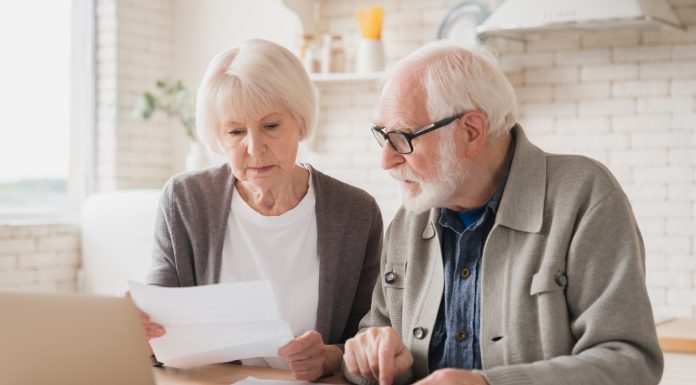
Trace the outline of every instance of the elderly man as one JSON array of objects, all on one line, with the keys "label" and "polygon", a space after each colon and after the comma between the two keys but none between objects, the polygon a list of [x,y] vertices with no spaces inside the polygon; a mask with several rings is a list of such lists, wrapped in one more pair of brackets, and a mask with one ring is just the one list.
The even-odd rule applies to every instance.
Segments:
[{"label": "elderly man", "polygon": [[361,322],[361,332],[345,344],[344,373],[352,383],[403,383],[422,379],[418,384],[658,384],[663,365],[644,279],[644,248],[640,233],[626,195],[614,177],[602,164],[581,156],[547,154],[532,144],[516,121],[515,92],[490,52],[482,47],[464,48],[448,42],[434,42],[421,48],[397,64],[381,91],[378,119],[372,131],[383,149],[381,166],[403,184],[405,205],[396,215],[387,232],[381,260],[381,277],[374,290],[371,309]]}]

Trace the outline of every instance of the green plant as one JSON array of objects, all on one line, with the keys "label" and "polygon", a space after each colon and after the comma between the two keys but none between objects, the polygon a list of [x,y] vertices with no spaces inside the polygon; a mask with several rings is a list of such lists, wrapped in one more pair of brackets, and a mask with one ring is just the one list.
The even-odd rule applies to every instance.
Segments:
[{"label": "green plant", "polygon": [[177,120],[185,128],[187,136],[192,140],[196,142],[195,127],[195,111],[193,97],[181,80],[162,79],[155,81],[156,92],[147,91],[142,94],[142,98],[137,104],[134,112],[136,116],[145,120],[149,120],[153,115],[158,110],[164,113],[168,118]]}]

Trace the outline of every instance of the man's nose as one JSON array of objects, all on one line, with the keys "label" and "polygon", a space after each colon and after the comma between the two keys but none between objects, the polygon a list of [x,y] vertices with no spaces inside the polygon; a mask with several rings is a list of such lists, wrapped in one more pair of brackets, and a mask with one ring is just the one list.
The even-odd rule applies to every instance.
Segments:
[{"label": "man's nose", "polygon": [[383,146],[382,150],[381,167],[385,170],[389,170],[400,164],[404,162],[404,156],[396,151],[388,141],[386,141]]}]

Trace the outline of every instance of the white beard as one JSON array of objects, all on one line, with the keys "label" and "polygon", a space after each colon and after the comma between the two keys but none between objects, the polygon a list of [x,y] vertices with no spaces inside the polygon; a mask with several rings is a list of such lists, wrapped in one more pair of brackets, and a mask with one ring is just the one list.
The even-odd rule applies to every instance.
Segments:
[{"label": "white beard", "polygon": [[389,172],[392,177],[401,181],[408,180],[418,183],[421,190],[420,193],[412,194],[404,190],[404,206],[407,210],[417,214],[422,213],[432,208],[439,207],[445,207],[447,202],[454,194],[458,187],[468,179],[470,172],[457,162],[453,137],[454,130],[444,131],[439,142],[439,150],[437,159],[438,165],[438,169],[437,174],[431,180],[427,180],[418,175],[408,166],[404,164],[398,168],[391,169]]}]

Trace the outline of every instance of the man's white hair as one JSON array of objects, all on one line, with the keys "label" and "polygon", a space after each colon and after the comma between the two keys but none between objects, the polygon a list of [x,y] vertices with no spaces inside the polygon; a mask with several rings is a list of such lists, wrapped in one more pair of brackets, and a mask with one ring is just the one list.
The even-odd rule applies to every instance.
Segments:
[{"label": "man's white hair", "polygon": [[223,152],[218,139],[218,131],[224,120],[232,117],[236,119],[261,118],[266,114],[274,112],[287,112],[293,116],[301,128],[301,138],[309,137],[316,123],[318,106],[315,90],[304,68],[298,58],[287,49],[275,43],[259,39],[247,40],[240,46],[225,50],[212,59],[204,76],[197,94],[196,105],[196,122],[198,136],[203,144],[211,150],[219,153]]},{"label": "man's white hair", "polygon": [[493,138],[510,129],[516,123],[517,107],[515,90],[503,72],[494,54],[487,48],[480,44],[465,46],[455,42],[446,40],[438,40],[421,47],[397,63],[393,70],[393,74],[403,71],[416,72],[425,92],[428,113],[431,120],[439,120],[458,113],[476,109],[485,113],[489,123],[489,137]]}]

